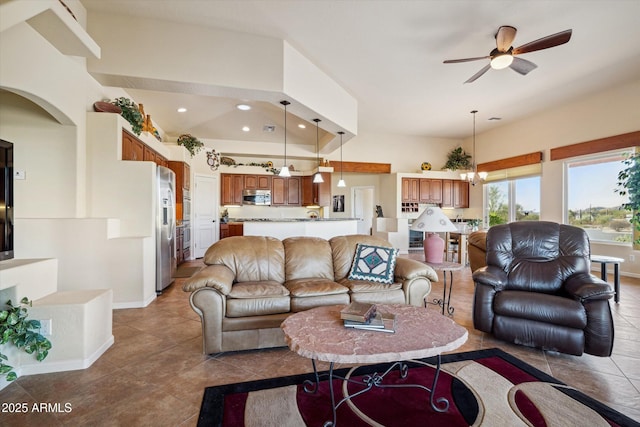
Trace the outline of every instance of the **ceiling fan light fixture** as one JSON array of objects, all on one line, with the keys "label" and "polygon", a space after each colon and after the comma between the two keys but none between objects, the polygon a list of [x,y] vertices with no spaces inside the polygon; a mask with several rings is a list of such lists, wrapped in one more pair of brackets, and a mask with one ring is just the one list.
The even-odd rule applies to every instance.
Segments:
[{"label": "ceiling fan light fixture", "polygon": [[498,70],[503,69],[508,67],[512,64],[513,60],[513,56],[509,53],[500,54],[492,57],[491,62],[491,68]]}]

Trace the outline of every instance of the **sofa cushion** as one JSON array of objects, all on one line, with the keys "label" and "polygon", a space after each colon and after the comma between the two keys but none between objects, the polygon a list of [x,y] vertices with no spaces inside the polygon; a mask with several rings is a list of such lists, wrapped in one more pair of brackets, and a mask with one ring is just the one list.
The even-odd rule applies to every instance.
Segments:
[{"label": "sofa cushion", "polygon": [[226,266],[234,273],[236,282],[259,281],[274,281],[282,284],[285,280],[284,265],[284,247],[280,240],[267,236],[234,236],[220,240],[208,248],[204,256],[204,262],[208,265],[221,264]]},{"label": "sofa cushion", "polygon": [[257,316],[275,314],[285,313],[289,312],[291,307],[290,303],[290,299],[287,295],[283,297],[278,297],[266,298],[262,297],[258,298],[245,298],[241,299],[237,298],[227,298],[226,303],[226,317],[234,318],[248,316]]},{"label": "sofa cushion", "polygon": [[305,279],[299,279],[287,281],[284,286],[288,289],[292,297],[307,297],[348,293],[348,288],[330,280],[318,278],[307,278]]},{"label": "sofa cushion", "polygon": [[387,284],[362,280],[351,280],[346,278],[339,281],[340,284],[348,288],[352,294],[356,293],[377,292],[384,292],[402,289],[402,283],[398,282],[395,282],[391,284]]},{"label": "sofa cushion", "polygon": [[269,298],[287,296],[289,295],[289,290],[279,283],[272,281],[261,281],[259,282],[238,282],[233,285],[228,295],[229,298],[245,299],[250,298]]},{"label": "sofa cushion", "polygon": [[369,281],[387,284],[392,284],[394,281],[394,275],[396,260],[398,252],[397,248],[392,248],[362,244],[358,244],[356,248],[356,252],[350,272],[348,276],[348,280],[360,280]]},{"label": "sofa cushion", "polygon": [[327,240],[316,237],[291,237],[283,240],[283,244],[285,253],[285,273],[287,281],[312,277],[333,280],[334,276],[333,271],[333,264],[331,246]]}]

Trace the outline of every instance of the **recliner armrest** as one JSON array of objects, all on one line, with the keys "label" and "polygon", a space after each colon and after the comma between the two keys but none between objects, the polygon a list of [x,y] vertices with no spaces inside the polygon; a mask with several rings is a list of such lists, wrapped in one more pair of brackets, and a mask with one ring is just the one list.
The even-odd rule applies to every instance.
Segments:
[{"label": "recliner armrest", "polygon": [[438,278],[437,273],[430,266],[415,260],[407,258],[396,258],[396,265],[394,274],[397,282],[415,278],[419,276],[426,276],[431,282],[437,282]]},{"label": "recliner armrest", "polygon": [[506,286],[508,279],[507,274],[501,269],[497,267],[493,266],[485,266],[476,270],[472,275],[474,282],[476,283],[493,287],[497,291],[503,290]]},{"label": "recliner armrest", "polygon": [[607,300],[616,294],[608,283],[588,273],[581,272],[583,273],[577,273],[569,277],[563,284],[563,289],[571,296],[581,301],[592,300]]},{"label": "recliner armrest", "polygon": [[202,269],[186,281],[183,286],[183,290],[186,292],[191,292],[204,287],[210,287],[215,289],[223,295],[229,295],[235,276],[232,270],[223,265],[211,265]]}]

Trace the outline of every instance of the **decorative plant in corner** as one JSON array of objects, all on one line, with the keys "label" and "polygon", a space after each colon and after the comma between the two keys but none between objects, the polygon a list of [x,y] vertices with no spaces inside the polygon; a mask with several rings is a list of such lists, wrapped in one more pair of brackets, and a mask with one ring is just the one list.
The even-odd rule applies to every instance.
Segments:
[{"label": "decorative plant in corner", "polygon": [[177,140],[177,144],[185,147],[190,153],[192,157],[200,151],[205,145],[195,137],[189,134],[181,134]]},{"label": "decorative plant in corner", "polygon": [[620,171],[618,175],[618,187],[615,191],[622,195],[629,195],[629,202],[623,205],[624,208],[632,211],[632,216],[630,220],[635,229],[633,242],[635,250],[640,247],[640,214],[640,153],[635,153],[623,160],[623,164],[627,166],[624,170]]},{"label": "decorative plant in corner", "polygon": [[454,171],[460,169],[462,170],[471,169],[472,165],[471,160],[471,155],[467,154],[461,147],[457,147],[450,152],[447,157],[447,161],[442,169],[448,169]]},{"label": "decorative plant in corner", "polygon": [[115,98],[111,103],[121,108],[121,116],[127,120],[131,124],[133,132],[137,135],[140,135],[142,131],[144,122],[144,118],[137,105],[131,100],[127,98],[123,97]]},{"label": "decorative plant in corner", "polygon": [[[39,333],[40,323],[38,320],[27,320],[27,306],[32,307],[32,302],[26,298],[22,298],[20,305],[14,306],[11,301],[7,301],[5,308],[0,313],[0,345],[11,344],[15,345],[18,349],[22,349],[28,354],[35,353],[37,361],[42,361],[48,356],[48,352],[52,346],[49,340]],[[13,381],[18,377],[11,366],[7,365],[8,357],[0,351],[0,378],[5,375],[7,381]]]}]

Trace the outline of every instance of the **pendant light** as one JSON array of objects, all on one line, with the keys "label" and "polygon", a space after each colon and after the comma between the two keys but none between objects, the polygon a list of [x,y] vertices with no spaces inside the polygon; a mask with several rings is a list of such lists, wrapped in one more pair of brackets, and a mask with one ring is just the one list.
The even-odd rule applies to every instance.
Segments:
[{"label": "pendant light", "polygon": [[[319,154],[319,125],[320,119],[317,118],[312,120],[317,123],[316,124],[316,144],[317,162],[317,166],[319,169],[320,165]],[[322,183],[325,181],[324,180],[318,168],[318,173],[317,171],[315,175],[314,174],[313,183]]]},{"label": "pendant light", "polygon": [[477,166],[475,160],[475,150],[476,128],[476,116],[477,110],[472,110],[471,112],[473,115],[473,128],[472,151],[472,170],[469,172],[460,174],[462,180],[466,180],[474,186],[480,181],[484,181],[487,177],[487,172],[477,172]]},{"label": "pendant light", "polygon": [[286,126],[287,118],[287,105],[291,105],[289,101],[284,100],[280,102],[284,107],[284,113],[285,111],[284,118],[284,163],[282,168],[279,173],[279,176],[284,177],[291,177],[289,169],[287,165],[286,148],[286,138],[287,130]]},{"label": "pendant light", "polygon": [[346,187],[346,184],[343,178],[343,154],[342,150],[343,142],[343,136],[345,132],[341,131],[337,132],[340,136],[340,179],[337,185],[337,187]]}]

